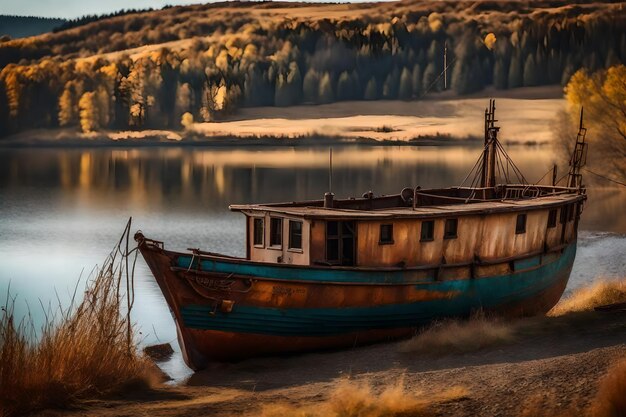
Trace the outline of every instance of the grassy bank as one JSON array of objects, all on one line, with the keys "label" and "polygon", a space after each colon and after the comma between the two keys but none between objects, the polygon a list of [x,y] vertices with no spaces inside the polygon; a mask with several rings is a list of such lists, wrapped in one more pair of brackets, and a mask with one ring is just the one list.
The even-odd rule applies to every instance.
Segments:
[{"label": "grassy bank", "polygon": [[65,408],[72,405],[78,400],[98,397],[134,387],[146,387],[156,380],[156,374],[152,365],[138,353],[133,341],[132,327],[123,311],[124,294],[120,292],[122,275],[110,259],[89,283],[81,299],[74,300],[68,308],[59,308],[55,311],[46,311],[46,320],[39,332],[28,318],[19,321],[13,314],[14,300],[9,299],[2,309],[0,322],[0,415],[5,416],[21,415],[48,408]]}]

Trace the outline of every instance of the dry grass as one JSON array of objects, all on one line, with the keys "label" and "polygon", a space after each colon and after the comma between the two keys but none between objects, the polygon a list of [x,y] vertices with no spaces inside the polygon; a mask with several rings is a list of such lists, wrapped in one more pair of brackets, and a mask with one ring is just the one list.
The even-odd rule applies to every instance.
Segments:
[{"label": "dry grass", "polygon": [[445,320],[434,324],[411,339],[400,344],[400,352],[415,352],[436,355],[474,351],[491,346],[511,342],[515,337],[516,325],[493,318],[487,317],[483,314],[478,314],[465,321]]},{"label": "dry grass", "polygon": [[54,314],[49,313],[40,333],[36,335],[31,321],[25,319],[17,324],[13,312],[13,300],[8,302],[2,310],[0,323],[0,415],[7,416],[24,414],[40,409],[62,407],[67,407],[77,400],[112,393],[132,385],[145,386],[155,380],[153,368],[143,357],[138,354],[133,341],[128,339],[128,323],[125,315],[121,313],[122,297],[119,286],[122,275],[118,269],[113,269],[111,262],[102,268],[90,282],[82,300],[72,308],[60,309]]},{"label": "dry grass", "polygon": [[600,380],[598,393],[592,403],[591,414],[594,417],[621,417],[626,416],[626,358],[611,367],[605,376]]},{"label": "dry grass", "polygon": [[402,377],[397,383],[377,391],[368,383],[359,383],[349,380],[342,380],[333,391],[327,400],[317,405],[304,408],[281,404],[262,407],[261,417],[388,417],[411,416],[415,417],[432,415],[429,411],[429,406],[436,403],[448,402],[466,398],[469,392],[463,387],[452,387],[444,391],[422,397],[419,391],[411,391],[406,388]]},{"label": "dry grass", "polygon": [[548,316],[555,317],[576,312],[590,311],[596,307],[609,304],[626,302],[626,278],[618,280],[600,280],[591,285],[577,289],[568,297],[561,300],[548,314]]}]

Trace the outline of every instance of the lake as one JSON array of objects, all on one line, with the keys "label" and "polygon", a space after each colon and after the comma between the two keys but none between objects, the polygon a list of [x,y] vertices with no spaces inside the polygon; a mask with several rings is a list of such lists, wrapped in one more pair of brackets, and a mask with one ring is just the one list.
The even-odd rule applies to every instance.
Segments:
[{"label": "lake", "polygon": [[[182,249],[193,247],[240,256],[245,254],[244,215],[228,211],[228,204],[320,199],[328,188],[328,149],[320,147],[261,147],[244,149],[193,147],[151,147],[147,148],[0,149],[0,301],[5,304],[8,286],[16,301],[16,315],[24,315],[28,305],[36,320],[42,320],[41,305],[55,304],[58,296],[62,303],[67,303],[81,274],[83,282],[95,266],[102,263],[119,238],[129,217],[133,216],[133,232],[139,228],[149,237],[164,241],[167,248]],[[396,193],[406,186],[438,187],[459,185],[475,164],[482,148],[473,145],[436,147],[372,147],[355,145],[335,147],[333,154],[333,191],[338,198],[361,195],[371,189],[376,195]],[[567,291],[602,277],[622,277],[626,268],[626,192],[624,188],[606,188],[599,184],[591,186],[582,219],[578,254]],[[136,302],[133,311],[143,345],[169,341],[178,350],[174,325],[162,294],[141,258],[136,269]],[[512,146],[507,150],[529,181],[537,181],[551,168],[555,158],[550,146]],[[177,379],[190,374],[177,351],[173,359],[163,365],[164,370]]]}]

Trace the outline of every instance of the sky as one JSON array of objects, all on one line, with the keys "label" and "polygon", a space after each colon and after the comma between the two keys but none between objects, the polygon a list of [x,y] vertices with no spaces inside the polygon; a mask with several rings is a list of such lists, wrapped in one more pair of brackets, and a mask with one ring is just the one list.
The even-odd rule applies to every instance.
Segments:
[{"label": "sky", "polygon": [[48,17],[74,18],[88,14],[102,14],[114,12],[123,9],[143,9],[150,8],[159,9],[168,4],[173,5],[199,3],[204,3],[208,1],[204,0],[0,0],[0,14],[11,15]]},{"label": "sky", "polygon": [[[0,15],[36,16],[41,17],[53,17],[70,19],[90,14],[108,14],[123,9],[146,9],[148,8],[159,9],[166,5],[175,5],[205,3],[210,2],[210,0],[0,0]],[[314,0],[317,2],[337,1],[339,0]],[[374,0],[356,0],[359,1],[376,1]]]}]

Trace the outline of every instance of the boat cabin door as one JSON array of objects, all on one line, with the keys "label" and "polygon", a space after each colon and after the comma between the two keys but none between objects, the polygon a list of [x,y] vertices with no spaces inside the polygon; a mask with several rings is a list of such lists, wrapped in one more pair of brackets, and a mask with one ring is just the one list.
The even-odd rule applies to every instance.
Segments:
[{"label": "boat cabin door", "polygon": [[356,234],[355,223],[352,221],[326,221],[326,261],[331,264],[346,266],[354,266],[356,262]]}]

